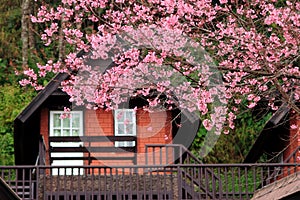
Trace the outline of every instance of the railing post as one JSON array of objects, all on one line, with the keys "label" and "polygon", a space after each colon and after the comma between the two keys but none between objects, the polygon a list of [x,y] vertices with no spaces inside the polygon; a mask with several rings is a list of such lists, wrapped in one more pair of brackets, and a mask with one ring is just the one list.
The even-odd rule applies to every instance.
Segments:
[{"label": "railing post", "polygon": [[[181,167],[177,165],[176,170],[177,168],[177,172],[178,178],[177,176],[178,191],[178,199],[182,199],[182,186],[183,188],[182,181],[182,173],[180,168]],[[175,193],[175,191],[172,192]]]},{"label": "railing post", "polygon": [[148,165],[148,145],[145,145],[145,156],[146,156],[145,160],[145,164]]},{"label": "railing post", "polygon": [[35,166],[36,170],[36,176],[35,174],[36,179],[35,183],[36,181],[35,190],[35,198],[38,200],[39,198],[39,182],[40,174],[40,170],[39,166]]}]

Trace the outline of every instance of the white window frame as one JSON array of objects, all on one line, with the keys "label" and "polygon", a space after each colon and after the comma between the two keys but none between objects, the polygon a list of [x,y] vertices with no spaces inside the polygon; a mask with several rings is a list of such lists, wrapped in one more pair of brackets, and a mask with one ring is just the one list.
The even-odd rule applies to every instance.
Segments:
[{"label": "white window frame", "polygon": [[[49,135],[51,136],[55,136],[54,133],[54,114],[61,114],[59,115],[67,114],[64,111],[50,111],[50,124],[49,122],[50,131]],[[78,131],[79,130],[78,136],[83,136],[83,111],[71,111],[68,114],[72,115],[73,114],[79,114],[79,123],[80,123],[79,127]],[[70,119],[70,136],[74,136],[72,134],[72,128],[73,130],[72,123],[72,116]],[[63,127],[63,123],[61,123],[60,131],[61,129],[61,131],[66,127]]]},{"label": "white window frame", "polygon": [[[136,136],[136,113],[134,109],[117,109],[115,110],[114,111],[114,132],[115,136]],[[115,147],[132,147],[136,146],[135,141],[115,141]],[[120,112],[124,112],[125,116],[124,118],[126,119],[127,115],[128,117],[127,113],[131,113],[132,118],[127,122],[128,124],[126,124],[125,120],[119,119],[119,114]],[[132,125],[132,129],[131,133],[126,133],[126,126],[129,124]],[[120,133],[118,128],[119,126],[117,125],[124,125],[125,130],[123,134]],[[121,116],[120,118],[122,118]]]},{"label": "white window frame", "polygon": [[[75,169],[70,168],[66,168],[66,172],[63,168],[59,171],[57,167],[52,169],[52,174],[55,175],[59,175],[57,174],[64,175],[78,175],[78,174],[82,175],[83,173],[83,168]],[[69,130],[70,130],[70,136],[72,136],[72,114],[79,114],[79,128],[75,128],[79,131],[77,136],[83,136],[83,111],[70,111],[70,116],[71,114],[70,120],[71,118]],[[72,166],[80,166],[84,164],[82,160],[54,160],[52,164],[50,165],[55,166],[65,166],[63,165]],[[75,147],[82,146],[84,142],[51,142],[50,146],[57,147]],[[50,111],[49,130],[49,136],[55,136],[54,133],[55,128],[54,127],[54,115],[57,114],[67,114],[63,111]],[[73,153],[51,153],[51,156],[68,157],[83,157],[83,153],[81,152],[75,152]],[[61,126],[60,128],[62,134],[63,132],[63,120],[61,120]],[[55,137],[61,137],[62,135],[58,136]]]}]

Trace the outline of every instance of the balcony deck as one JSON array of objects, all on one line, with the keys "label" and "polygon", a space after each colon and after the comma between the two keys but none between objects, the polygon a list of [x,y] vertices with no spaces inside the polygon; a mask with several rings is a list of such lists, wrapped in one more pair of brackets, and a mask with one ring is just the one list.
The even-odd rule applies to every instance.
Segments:
[{"label": "balcony deck", "polygon": [[[110,166],[110,167],[98,166],[0,166],[0,175],[7,184],[17,192],[22,199],[39,200],[64,200],[68,199],[76,200],[137,199],[245,199],[251,199],[257,190],[282,179],[287,175],[293,174],[300,171],[300,164],[280,164],[269,163],[265,164],[188,164],[160,165],[128,166]],[[57,175],[51,173],[56,169]]]}]

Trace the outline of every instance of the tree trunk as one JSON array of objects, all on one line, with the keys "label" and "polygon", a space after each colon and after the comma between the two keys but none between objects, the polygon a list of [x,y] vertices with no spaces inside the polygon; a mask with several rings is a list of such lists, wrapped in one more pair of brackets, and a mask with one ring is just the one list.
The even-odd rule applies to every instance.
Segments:
[{"label": "tree trunk", "polygon": [[23,69],[27,67],[28,65],[28,55],[29,43],[29,39],[30,15],[30,10],[31,12],[30,5],[30,0],[23,0],[22,7],[22,22],[21,20],[22,26],[22,31],[21,35],[22,43],[22,65]]}]

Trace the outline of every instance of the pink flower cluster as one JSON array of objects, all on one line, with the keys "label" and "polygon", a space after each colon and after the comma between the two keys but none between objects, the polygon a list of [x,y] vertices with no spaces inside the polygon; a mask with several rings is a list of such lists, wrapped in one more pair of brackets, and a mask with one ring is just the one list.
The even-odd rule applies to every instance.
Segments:
[{"label": "pink flower cluster", "polygon": [[[211,1],[181,0],[153,0],[147,1],[119,0],[115,1],[99,0],[62,0],[61,4],[54,8],[43,5],[31,20],[36,23],[41,23],[46,26],[42,39],[46,45],[57,42],[59,36],[63,38],[74,50],[62,61],[48,61],[46,65],[38,65],[39,73],[29,69],[23,73],[29,78],[20,81],[22,85],[28,84],[38,87],[36,81],[50,72],[63,72],[78,71],[77,76],[71,76],[70,80],[63,83],[63,88],[70,96],[72,101],[80,105],[85,104],[90,108],[103,108],[112,109],[117,108],[120,103],[127,101],[130,96],[139,95],[148,96],[151,90],[156,90],[158,94],[157,98],[148,99],[150,107],[156,107],[167,102],[189,112],[196,112],[205,128],[218,134],[234,128],[235,115],[239,112],[240,104],[244,103],[251,109],[258,105],[261,100],[269,101],[269,105],[273,110],[277,109],[277,101],[286,101],[295,111],[300,112],[296,105],[299,100],[300,73],[299,69],[300,37],[300,3],[286,1],[280,5],[273,0],[257,1],[233,1],[221,0],[219,4],[213,5]],[[93,32],[88,32],[78,28],[85,24],[93,24],[98,22],[98,29]],[[100,61],[97,66],[91,66],[85,61],[89,59]],[[75,55],[81,50],[89,53],[79,58]],[[107,61],[115,62],[115,66],[107,70]],[[159,98],[163,93],[168,98],[163,102]],[[180,97],[175,101],[173,96]]]}]

